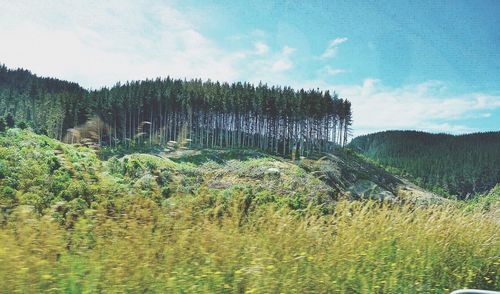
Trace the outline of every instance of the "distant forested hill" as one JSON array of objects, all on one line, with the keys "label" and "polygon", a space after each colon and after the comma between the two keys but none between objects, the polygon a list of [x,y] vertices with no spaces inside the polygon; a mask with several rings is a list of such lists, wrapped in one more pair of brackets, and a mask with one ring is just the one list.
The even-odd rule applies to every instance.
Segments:
[{"label": "distant forested hill", "polygon": [[77,125],[85,121],[88,115],[85,111],[87,92],[76,83],[69,82],[51,78],[38,77],[27,70],[21,69],[10,70],[4,65],[0,64],[0,116],[3,117],[10,113],[14,118],[16,122],[22,121],[27,123],[32,126],[35,131],[49,135],[55,138],[63,138],[67,128]]},{"label": "distant forested hill", "polygon": [[387,131],[358,137],[352,140],[349,146],[385,166],[396,168],[414,178],[417,183],[433,190],[463,197],[469,194],[487,191],[500,182],[500,132],[494,132],[480,133],[456,136],[444,134],[435,134],[413,131]]},{"label": "distant forested hill", "polygon": [[25,121],[37,131],[61,140],[71,135],[69,142],[77,142],[84,138],[79,126],[91,119],[96,126],[93,137],[99,145],[128,147],[139,144],[162,145],[171,140],[184,140],[202,147],[224,147],[228,148],[250,147],[285,155],[306,155],[314,151],[330,151],[334,146],[346,144],[352,121],[350,102],[329,91],[294,89],[263,84],[255,85],[248,83],[223,83],[210,81],[174,79],[170,78],[129,82],[94,91],[85,90],[77,84],[48,78],[40,78],[23,69],[12,70],[0,64],[0,117],[11,113],[17,121]]}]

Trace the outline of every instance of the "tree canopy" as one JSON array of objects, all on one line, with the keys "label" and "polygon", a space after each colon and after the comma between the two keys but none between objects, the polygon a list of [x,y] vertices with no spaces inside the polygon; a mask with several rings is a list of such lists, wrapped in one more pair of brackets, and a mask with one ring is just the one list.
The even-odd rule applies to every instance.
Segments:
[{"label": "tree canopy", "polygon": [[77,84],[50,78],[40,78],[23,69],[12,70],[0,65],[0,116],[11,112],[16,121],[27,121],[36,130],[58,139],[69,138],[73,143],[78,127],[95,116],[103,123],[96,126],[96,139],[100,145],[129,147],[133,144],[165,145],[168,141],[182,141],[202,147],[213,147],[236,148],[244,147],[257,148],[281,155],[305,155],[314,151],[327,151],[346,144],[352,122],[351,103],[334,92],[315,90],[295,90],[289,87],[269,86],[265,84],[254,85],[249,83],[224,83],[195,79],[190,81],[169,78],[129,82],[98,90],[85,90]]},{"label": "tree canopy", "polygon": [[488,132],[456,136],[444,134],[435,134],[413,131],[387,131],[353,138],[349,146],[356,150],[386,166],[397,168],[406,175],[410,175],[418,184],[437,192],[465,197],[469,194],[487,191],[500,182],[500,132]]}]

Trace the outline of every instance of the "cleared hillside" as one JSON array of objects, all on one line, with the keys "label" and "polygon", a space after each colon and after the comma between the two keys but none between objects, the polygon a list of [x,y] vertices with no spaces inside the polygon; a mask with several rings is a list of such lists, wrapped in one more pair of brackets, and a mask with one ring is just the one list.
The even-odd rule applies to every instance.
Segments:
[{"label": "cleared hillside", "polygon": [[392,201],[423,202],[443,201],[439,197],[416,187],[367,162],[355,154],[339,150],[321,157],[292,161],[253,150],[203,149],[190,150],[183,148],[176,151],[156,151],[150,154],[135,153],[122,156],[113,156],[106,160],[101,160],[95,150],[63,143],[45,136],[35,134],[29,130],[9,129],[0,138],[0,185],[4,191],[3,206],[32,205],[39,213],[62,201],[90,207],[103,199],[119,198],[127,194],[143,195],[161,203],[171,198],[196,195],[202,189],[219,196],[236,191],[245,191],[260,199],[266,199],[266,195],[294,209],[306,208],[311,203],[330,205],[340,197],[347,197],[352,200],[369,198]]}]

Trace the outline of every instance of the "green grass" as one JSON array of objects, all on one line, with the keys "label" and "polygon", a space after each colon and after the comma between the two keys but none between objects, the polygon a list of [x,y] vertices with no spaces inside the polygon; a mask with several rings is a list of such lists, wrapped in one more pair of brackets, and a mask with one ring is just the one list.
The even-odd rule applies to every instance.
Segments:
[{"label": "green grass", "polygon": [[[467,202],[452,201],[423,205],[344,200],[312,171],[287,161],[248,152],[236,155],[226,152],[204,151],[191,157],[171,160],[145,154],[135,154],[101,161],[90,149],[73,147],[27,131],[9,130],[0,140],[0,293],[123,293],[446,293],[459,288],[500,289],[500,214],[499,187],[483,197]],[[279,174],[269,172],[270,168],[279,170]],[[334,177],[336,171],[324,170]]]}]

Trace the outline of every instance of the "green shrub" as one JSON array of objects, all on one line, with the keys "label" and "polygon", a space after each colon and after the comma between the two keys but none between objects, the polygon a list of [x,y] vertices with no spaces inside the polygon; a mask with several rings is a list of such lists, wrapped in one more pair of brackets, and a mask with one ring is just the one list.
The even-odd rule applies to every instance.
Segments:
[{"label": "green shrub", "polygon": [[1,161],[0,162],[0,179],[4,179],[6,177],[7,173],[7,168],[6,164]]},{"label": "green shrub", "polygon": [[157,181],[159,185],[166,185],[170,182],[172,175],[170,171],[168,170],[162,170],[157,178]]},{"label": "green shrub", "polygon": [[23,130],[27,128],[28,126],[28,125],[25,121],[21,121],[17,123],[17,127]]},{"label": "green shrub", "polygon": [[2,193],[2,197],[7,199],[10,200],[14,200],[16,195],[16,190],[8,186],[5,187],[4,186],[1,192]]},{"label": "green shrub", "polygon": [[[125,175],[125,164],[124,165],[123,163],[114,156],[113,155],[107,162],[107,167],[111,174],[116,175],[122,176]],[[124,162],[127,161],[128,163],[128,158],[127,160],[125,157]]]},{"label": "green shrub", "polygon": [[8,128],[14,128],[15,124],[15,120],[13,115],[10,113],[8,113],[5,117],[6,124]]},{"label": "green shrub", "polygon": [[32,205],[38,213],[40,213],[47,207],[47,203],[46,198],[43,197],[36,193],[32,192],[27,192],[22,195],[22,202],[23,204]]},{"label": "green shrub", "polygon": [[72,180],[70,175],[68,171],[64,169],[57,169],[52,176],[51,181],[50,191],[54,193],[56,195],[60,193],[60,192],[68,187]]},{"label": "green shrub", "polygon": [[49,169],[51,173],[52,173],[61,167],[61,164],[58,157],[54,156],[52,156],[48,158],[47,163]]},{"label": "green shrub", "polygon": [[68,201],[72,200],[74,198],[72,193],[71,192],[66,190],[63,190],[59,192],[58,197],[59,198],[63,200]]},{"label": "green shrub", "polygon": [[0,133],[2,133],[6,130],[7,126],[5,119],[2,117],[0,117]]},{"label": "green shrub", "polygon": [[169,184],[163,184],[165,185],[161,187],[161,193],[164,198],[169,198],[171,195],[171,191],[169,186],[167,185]]}]

